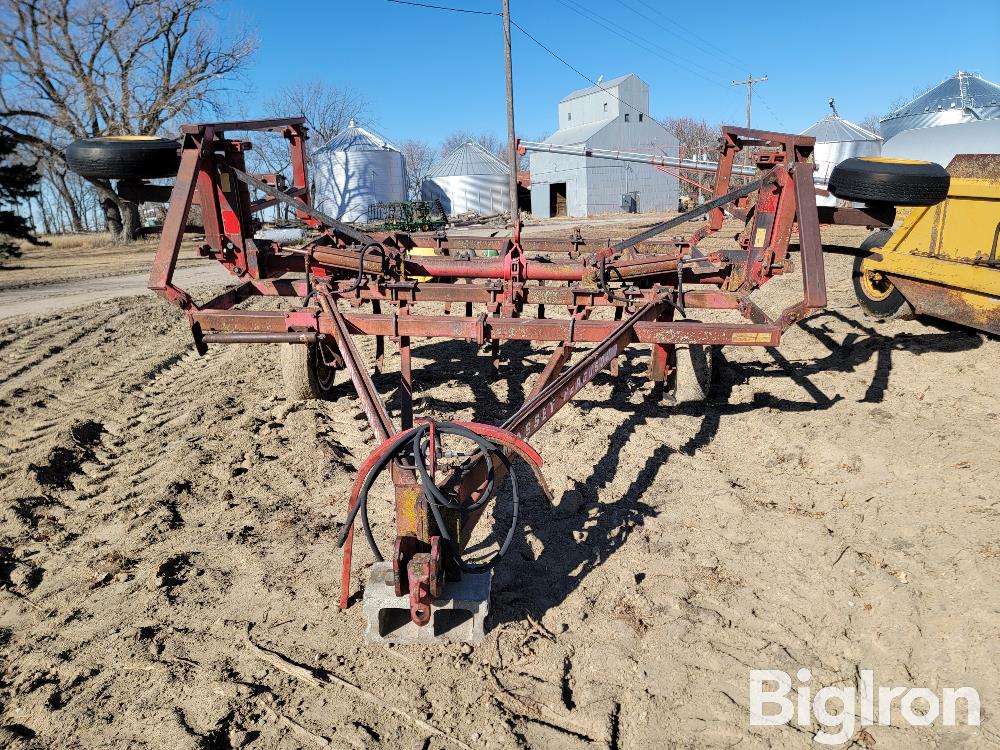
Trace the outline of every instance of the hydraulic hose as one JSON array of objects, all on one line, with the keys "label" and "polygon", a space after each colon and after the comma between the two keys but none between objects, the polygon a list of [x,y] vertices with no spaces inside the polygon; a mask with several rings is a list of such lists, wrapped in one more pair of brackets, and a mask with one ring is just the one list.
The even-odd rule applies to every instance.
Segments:
[{"label": "hydraulic hose", "polygon": [[[424,441],[430,437],[430,424],[425,424],[394,437],[369,470],[361,486],[357,501],[349,513],[338,539],[338,546],[343,546],[356,519],[360,515],[365,536],[377,561],[381,563],[384,559],[374,539],[369,520],[367,503],[370,489],[378,475],[395,459],[411,460],[420,479],[423,492],[430,508],[447,552],[461,570],[468,573],[481,572],[492,569],[508,551],[517,528],[520,502],[518,483],[504,450],[492,441],[461,425],[449,422],[434,424],[437,433],[458,435],[474,442],[482,453],[487,475],[487,482],[480,499],[472,503],[463,504],[449,498],[434,482],[428,469]],[[481,509],[494,498],[494,456],[502,463],[510,479],[512,516],[510,525],[497,553],[485,563],[472,564],[462,558],[458,540],[453,537],[443,515],[444,510],[456,512],[462,517]]]},{"label": "hydraulic hose", "polygon": [[385,249],[380,243],[374,242],[369,242],[363,246],[359,254],[359,267],[357,276],[352,286],[341,292],[352,292],[360,288],[364,282],[364,264],[366,255],[369,249],[376,248],[380,254],[384,263],[385,255]]}]

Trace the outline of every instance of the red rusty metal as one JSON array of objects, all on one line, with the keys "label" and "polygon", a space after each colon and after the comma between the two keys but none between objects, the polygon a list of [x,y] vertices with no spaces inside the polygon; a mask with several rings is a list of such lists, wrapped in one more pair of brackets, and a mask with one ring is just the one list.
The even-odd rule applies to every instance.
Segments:
[{"label": "red rusty metal", "polygon": [[[617,359],[630,345],[652,346],[650,375],[655,381],[669,374],[671,346],[684,343],[724,346],[777,346],[785,329],[826,302],[822,249],[812,174],[813,138],[725,126],[714,184],[707,206],[626,239],[584,239],[577,230],[565,239],[533,239],[514,226],[513,238],[468,238],[440,233],[363,232],[313,208],[306,159],[307,131],[303,117],[184,126],[179,169],[150,278],[150,288],[186,312],[199,352],[209,345],[244,342],[334,342],[378,444],[359,469],[348,507],[354,510],[363,481],[380,461],[414,435],[412,353],[415,338],[442,337],[490,345],[497,362],[501,340],[551,341],[556,347],[525,403],[499,427],[459,422],[512,455],[522,456],[540,476],[541,458],[525,441],[584,387],[607,368],[617,375]],[[396,519],[394,585],[398,594],[409,593],[413,622],[426,623],[445,568],[452,564],[413,469],[393,461]],[[172,281],[189,207],[196,203],[202,208],[206,243],[201,254],[218,261],[240,281],[234,288],[200,304]],[[353,337],[376,336],[376,367],[380,367],[386,338],[397,343],[400,353],[401,432],[396,429]],[[797,225],[803,275],[803,298],[773,319],[751,298],[768,280],[789,270],[788,248]],[[248,175],[244,159],[249,144],[228,134],[253,130],[281,133],[289,147],[291,175]],[[299,249],[254,239],[255,213],[282,202],[319,234]],[[482,455],[470,459],[438,486],[474,503],[487,483]],[[727,250],[702,251],[698,242],[721,229],[726,211],[746,222],[738,242]],[[345,531],[340,606],[348,606],[354,525]],[[760,180],[732,177],[736,155],[752,146]],[[655,239],[702,211],[709,221],[689,238]],[[840,222],[885,222],[889,217],[874,211],[842,211],[823,215]],[[301,303],[288,309],[241,309],[240,303],[252,297],[289,299]],[[736,320],[721,322],[694,321],[699,309],[727,310]],[[459,541],[465,545],[484,507],[466,516]],[[570,367],[571,354],[581,344],[596,344]],[[434,256],[410,256],[414,247],[434,247]],[[427,303],[444,304],[445,315],[424,310]],[[494,487],[506,472],[504,466],[494,465]],[[609,306],[615,314],[590,315]]]},{"label": "red rusty metal", "polygon": [[[508,448],[519,455],[535,472],[547,495],[549,494],[540,471],[543,464],[541,456],[525,441],[509,430],[490,425],[466,421],[455,421],[451,424],[468,429]],[[371,452],[359,468],[348,502],[348,513],[356,506],[363,486],[376,464],[412,438],[417,427],[410,427],[380,442],[379,446]],[[397,596],[406,592],[401,586],[402,579],[399,573],[408,558],[415,554],[414,537],[397,537],[394,555],[394,567],[396,571]],[[352,559],[353,523],[344,550],[342,562],[341,594],[340,603],[341,609],[348,608]]]}]

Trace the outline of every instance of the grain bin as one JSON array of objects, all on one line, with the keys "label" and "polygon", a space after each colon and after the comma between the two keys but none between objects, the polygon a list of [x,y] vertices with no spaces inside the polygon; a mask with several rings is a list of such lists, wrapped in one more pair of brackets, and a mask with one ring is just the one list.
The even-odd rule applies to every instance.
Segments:
[{"label": "grain bin", "polygon": [[320,210],[344,222],[366,222],[368,209],[372,203],[402,201],[407,199],[405,160],[401,152],[380,136],[358,125],[351,119],[349,126],[312,154],[311,160],[314,189],[314,205]]},{"label": "grain bin", "polygon": [[454,216],[469,213],[488,215],[508,212],[510,208],[508,166],[477,143],[469,141],[461,145],[432,167],[422,185],[421,193],[424,200],[440,200],[448,216]]},{"label": "grain bin", "polygon": [[880,132],[886,140],[906,130],[975,121],[987,120],[1000,118],[1000,85],[987,80],[976,74],[961,71],[891,113],[880,119]]},{"label": "grain bin", "polygon": [[[882,141],[879,136],[839,116],[832,98],[828,102],[833,112],[801,133],[816,138],[814,153],[815,171],[814,178],[819,188],[826,189],[830,174],[836,165],[849,157],[880,156]],[[817,203],[821,205],[836,205],[837,201],[833,196],[817,195]]]}]

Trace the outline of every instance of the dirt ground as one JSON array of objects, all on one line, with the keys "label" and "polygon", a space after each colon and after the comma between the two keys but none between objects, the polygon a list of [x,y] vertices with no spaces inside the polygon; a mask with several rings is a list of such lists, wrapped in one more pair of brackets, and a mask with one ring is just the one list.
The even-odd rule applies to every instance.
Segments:
[{"label": "dirt ground", "polygon": [[[982,699],[982,727],[909,727],[899,717],[854,736],[854,748],[1000,748],[995,712],[1000,698],[1000,462],[1000,340],[931,321],[876,321],[862,316],[850,289],[850,257],[828,258],[829,308],[788,332],[779,350],[726,349],[717,392],[708,404],[672,408],[657,402],[643,375],[648,363],[637,346],[623,360],[618,380],[603,374],[532,438],[560,495],[555,509],[530,489],[521,508],[524,529],[495,575],[488,635],[479,646],[385,647],[366,644],[360,602],[342,613],[336,605],[340,557],[335,542],[356,468],[374,446],[346,378],[332,401],[289,402],[281,395],[274,347],[221,346],[198,358],[181,315],[157,298],[137,293],[0,322],[0,747],[25,748],[658,748],[815,748],[813,726],[749,727],[749,670],[810,668],[812,688],[855,685],[859,670],[872,669],[878,685],[975,687]],[[499,422],[524,398],[549,353],[547,347],[505,343],[500,376],[492,375],[488,353],[463,342],[430,340],[415,350],[418,414]],[[801,282],[795,273],[770,283],[759,293],[776,308],[793,300]],[[388,544],[388,503],[373,506],[376,533]],[[375,379],[385,395],[395,388],[391,348],[387,373]],[[370,557],[359,540],[355,592]],[[856,243],[862,235],[843,231],[836,242]]]}]

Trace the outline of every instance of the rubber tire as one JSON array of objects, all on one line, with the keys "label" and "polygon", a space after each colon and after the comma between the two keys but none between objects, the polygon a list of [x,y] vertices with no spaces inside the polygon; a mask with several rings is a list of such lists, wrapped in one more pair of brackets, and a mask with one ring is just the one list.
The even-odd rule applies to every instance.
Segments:
[{"label": "rubber tire", "polygon": [[145,137],[102,137],[73,141],[66,150],[66,161],[72,171],[84,177],[107,179],[154,179],[175,176],[179,167],[180,159],[179,153],[180,144],[176,141],[163,138]]},{"label": "rubber tire", "polygon": [[316,344],[281,344],[280,349],[280,367],[285,396],[290,402],[299,402],[311,399],[332,400],[331,392],[335,383],[335,371],[317,362]]},{"label": "rubber tire", "polygon": [[697,403],[705,401],[710,395],[715,381],[716,367],[717,347],[711,345],[691,344],[676,344],[674,348],[674,372],[671,377],[670,390],[675,404]]},{"label": "rubber tire", "polygon": [[943,166],[932,162],[880,161],[866,157],[848,158],[836,165],[829,179],[829,191],[839,199],[875,203],[888,203],[904,206],[927,206],[936,204],[946,198],[950,183],[950,176]]},{"label": "rubber tire", "polygon": [[870,251],[884,247],[892,235],[892,231],[888,229],[881,229],[868,236],[859,247],[862,252],[855,256],[852,271],[852,282],[856,298],[863,311],[871,317],[887,319],[897,316],[905,304],[909,313],[909,306],[905,298],[899,290],[893,286],[888,296],[882,299],[877,299],[870,296],[862,283],[863,271],[863,264]]}]

